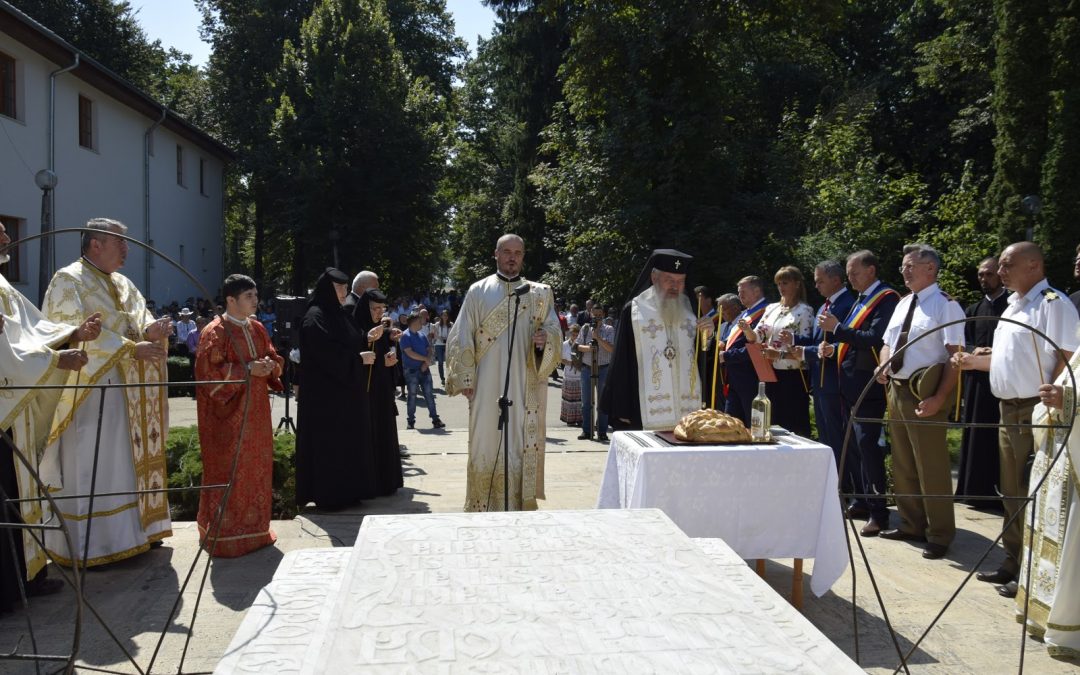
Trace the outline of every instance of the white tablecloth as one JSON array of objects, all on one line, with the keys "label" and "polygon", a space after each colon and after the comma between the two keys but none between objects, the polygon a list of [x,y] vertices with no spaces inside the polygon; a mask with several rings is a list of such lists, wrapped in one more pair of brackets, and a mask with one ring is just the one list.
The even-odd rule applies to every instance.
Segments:
[{"label": "white tablecloth", "polygon": [[848,563],[842,514],[837,496],[837,474],[832,450],[827,446],[793,435],[780,436],[776,445],[672,446],[648,431],[616,432],[612,438],[598,500],[598,508],[660,508],[690,537],[721,538],[744,559],[814,558],[811,588],[817,596],[823,595],[843,573]]}]

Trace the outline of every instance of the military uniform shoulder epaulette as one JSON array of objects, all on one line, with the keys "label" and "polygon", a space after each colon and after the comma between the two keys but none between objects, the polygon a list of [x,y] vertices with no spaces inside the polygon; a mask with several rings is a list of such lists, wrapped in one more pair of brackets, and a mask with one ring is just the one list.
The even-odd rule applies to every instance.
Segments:
[{"label": "military uniform shoulder epaulette", "polygon": [[952,301],[954,299],[949,294],[942,290],[943,291],[940,291],[941,295],[948,301]]},{"label": "military uniform shoulder epaulette", "polygon": [[1046,299],[1048,301],[1053,301],[1059,299],[1060,297],[1059,293],[1054,289],[1049,287],[1042,290],[1041,293]]}]

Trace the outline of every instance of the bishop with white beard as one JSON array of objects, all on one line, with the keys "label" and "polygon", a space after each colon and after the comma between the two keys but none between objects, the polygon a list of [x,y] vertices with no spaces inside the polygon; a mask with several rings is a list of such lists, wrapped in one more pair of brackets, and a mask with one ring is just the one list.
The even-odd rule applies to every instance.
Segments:
[{"label": "bishop with white beard", "polygon": [[660,249],[653,252],[635,287],[632,299],[624,306],[620,318],[614,351],[605,387],[600,399],[600,409],[608,413],[610,424],[617,429],[673,429],[683,416],[701,407],[701,384],[695,361],[696,335],[700,329],[708,337],[714,327],[710,318],[697,319],[685,292],[687,272],[693,257],[672,249]]}]

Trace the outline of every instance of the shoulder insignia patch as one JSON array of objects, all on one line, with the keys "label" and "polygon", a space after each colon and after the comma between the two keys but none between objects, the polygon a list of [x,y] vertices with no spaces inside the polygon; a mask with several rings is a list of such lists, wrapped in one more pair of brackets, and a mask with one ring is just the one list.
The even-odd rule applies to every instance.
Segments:
[{"label": "shoulder insignia patch", "polygon": [[1047,288],[1041,292],[1047,301],[1051,301],[1059,299],[1060,297],[1056,291],[1051,288]]}]

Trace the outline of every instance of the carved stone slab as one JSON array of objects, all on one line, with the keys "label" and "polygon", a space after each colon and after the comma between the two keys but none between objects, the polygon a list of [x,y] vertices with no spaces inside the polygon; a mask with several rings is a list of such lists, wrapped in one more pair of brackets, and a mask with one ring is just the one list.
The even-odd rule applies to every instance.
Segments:
[{"label": "carved stone slab", "polygon": [[326,632],[333,600],[342,583],[346,566],[353,549],[345,548],[321,548],[287,552],[281,561],[270,584],[262,589],[246,615],[224,656],[215,669],[215,673],[299,673],[309,652],[318,649]]},{"label": "carved stone slab", "polygon": [[394,673],[663,673],[813,673],[862,672],[765,585],[731,554],[715,564],[659,510],[607,510],[486,514],[424,514],[366,517],[343,575],[338,577],[341,558],[320,564],[314,560],[327,549],[290,559],[252,608],[217,672]]}]

